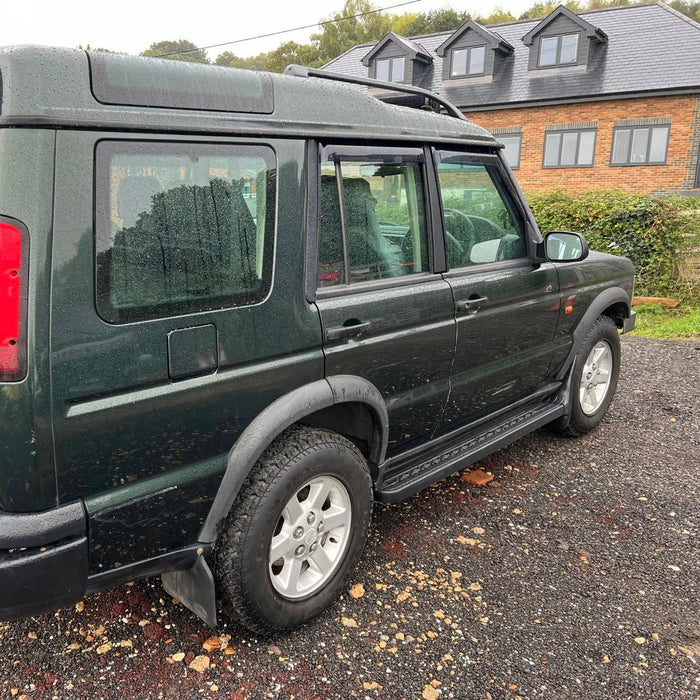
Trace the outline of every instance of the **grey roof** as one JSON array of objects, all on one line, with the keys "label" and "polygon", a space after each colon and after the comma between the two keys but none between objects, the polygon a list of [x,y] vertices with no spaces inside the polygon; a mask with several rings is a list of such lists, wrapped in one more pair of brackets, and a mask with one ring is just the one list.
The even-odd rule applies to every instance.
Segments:
[{"label": "grey roof", "polygon": [[[639,94],[700,92],[700,25],[662,3],[612,8],[580,13],[580,17],[605,33],[609,39],[604,43],[592,42],[587,68],[573,67],[528,71],[529,49],[521,39],[541,23],[542,19],[515,22],[489,27],[515,48],[512,56],[497,55],[492,81],[477,80],[442,81],[442,60],[435,51],[453,34],[449,32],[413,38],[433,56],[431,83],[423,85],[464,109],[488,109],[493,107],[524,106],[530,104],[580,101],[588,99],[602,99]],[[367,69],[360,60],[368,53],[368,44],[353,48],[324,67],[331,71],[367,77]]]}]

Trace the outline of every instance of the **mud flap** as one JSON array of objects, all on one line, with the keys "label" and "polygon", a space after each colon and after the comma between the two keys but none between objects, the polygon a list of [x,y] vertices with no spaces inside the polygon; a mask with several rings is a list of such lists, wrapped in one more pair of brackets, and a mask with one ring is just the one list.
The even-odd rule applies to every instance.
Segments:
[{"label": "mud flap", "polygon": [[216,627],[217,621],[214,578],[203,556],[199,556],[193,566],[188,570],[167,572],[161,575],[163,587],[170,595],[177,599],[208,625],[212,627]]}]

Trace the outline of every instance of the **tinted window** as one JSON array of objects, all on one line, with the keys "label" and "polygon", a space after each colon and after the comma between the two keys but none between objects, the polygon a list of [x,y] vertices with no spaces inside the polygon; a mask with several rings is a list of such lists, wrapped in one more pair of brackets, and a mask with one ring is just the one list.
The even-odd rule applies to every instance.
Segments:
[{"label": "tinted window", "polygon": [[429,271],[422,151],[344,149],[339,154],[327,148],[321,167],[321,197],[319,239],[319,286],[323,287],[396,277]]},{"label": "tinted window", "polygon": [[438,173],[447,243],[448,263],[451,268],[520,258],[526,255],[526,248],[523,225],[496,165],[482,164],[465,155],[442,151],[439,155]]},{"label": "tinted window", "polygon": [[271,284],[274,199],[274,156],[270,149],[187,144],[104,142],[98,145],[96,162],[97,306],[102,317],[111,322],[127,322],[253,303],[264,299]]}]

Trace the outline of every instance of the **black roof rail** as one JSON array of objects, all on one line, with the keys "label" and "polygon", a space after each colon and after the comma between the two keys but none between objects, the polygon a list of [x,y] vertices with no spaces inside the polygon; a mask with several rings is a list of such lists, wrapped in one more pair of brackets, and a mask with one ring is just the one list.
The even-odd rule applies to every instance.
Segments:
[{"label": "black roof rail", "polygon": [[445,109],[448,115],[463,120],[467,120],[463,113],[451,102],[425,89],[419,87],[368,78],[347,75],[294,64],[286,66],[284,74],[300,77],[315,77],[335,81],[355,84],[422,96],[431,101],[436,103]]}]

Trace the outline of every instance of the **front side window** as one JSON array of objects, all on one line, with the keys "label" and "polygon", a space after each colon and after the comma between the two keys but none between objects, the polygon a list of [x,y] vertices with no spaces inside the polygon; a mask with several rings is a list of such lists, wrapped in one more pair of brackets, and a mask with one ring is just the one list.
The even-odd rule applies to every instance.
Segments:
[{"label": "front side window", "polygon": [[429,266],[422,152],[418,150],[381,149],[348,147],[339,152],[331,148],[325,149],[321,165],[319,233],[319,263],[318,286],[325,287],[350,284],[427,272]]},{"label": "front side window", "polygon": [[393,57],[395,58],[379,59],[376,62],[376,79],[388,82],[397,82],[399,83],[404,81],[405,61],[405,57]]},{"label": "front side window", "polygon": [[485,69],[486,46],[478,46],[476,47],[454,49],[451,54],[452,58],[450,77],[455,77],[484,74]]},{"label": "front side window", "polygon": [[578,131],[574,130],[546,132],[545,140],[543,167],[585,167],[593,165],[596,139],[596,129]]},{"label": "front side window", "polygon": [[662,164],[666,163],[670,126],[666,125],[654,126],[635,127],[625,128],[615,128],[614,132],[611,165],[631,165]]},{"label": "front side window", "polygon": [[442,205],[449,267],[454,268],[521,258],[526,255],[526,247],[524,226],[499,170],[495,164],[486,164],[464,154],[443,151],[438,154],[438,175]]},{"label": "front side window", "polygon": [[547,67],[576,64],[578,60],[579,33],[547,37],[540,38],[538,67]]},{"label": "front side window", "polygon": [[98,312],[108,322],[122,323],[255,303],[266,297],[271,281],[275,199],[274,154],[269,148],[178,143],[102,141],[96,151],[96,291]]}]

